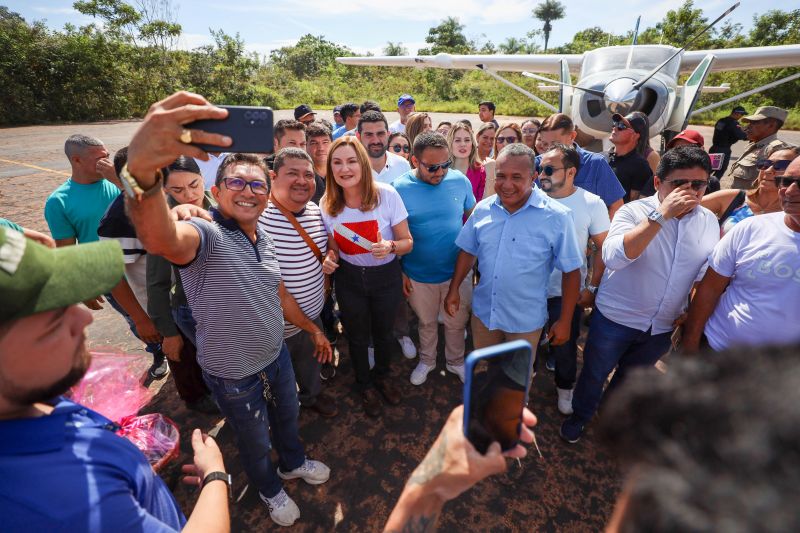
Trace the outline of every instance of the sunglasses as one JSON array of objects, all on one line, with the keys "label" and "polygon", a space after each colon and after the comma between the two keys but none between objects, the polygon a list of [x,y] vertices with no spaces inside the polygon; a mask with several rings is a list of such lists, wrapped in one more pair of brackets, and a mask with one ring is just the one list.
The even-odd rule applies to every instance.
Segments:
[{"label": "sunglasses", "polygon": [[568,168],[569,167],[555,167],[548,165],[543,166],[545,167],[541,167],[541,173],[548,177],[551,177],[556,171],[561,170]]},{"label": "sunglasses", "polygon": [[267,195],[269,192],[269,188],[266,182],[258,180],[248,181],[241,178],[229,177],[222,180],[228,189],[234,191],[243,191],[247,185],[249,186],[253,194],[258,195]]},{"label": "sunglasses", "polygon": [[516,136],[510,136],[506,137],[497,137],[496,139],[497,143],[510,144],[518,142],[518,140]]},{"label": "sunglasses", "polygon": [[422,167],[426,168],[429,173],[434,173],[441,169],[446,170],[452,165],[452,161],[448,161],[439,164],[427,165],[421,162],[419,163]]},{"label": "sunglasses", "polygon": [[709,183],[707,180],[697,180],[678,179],[674,180],[667,180],[664,182],[670,184],[674,187],[677,188],[687,184],[690,184],[691,189],[698,191],[705,189]]},{"label": "sunglasses", "polygon": [[401,151],[405,153],[409,153],[410,151],[410,146],[406,145],[394,144],[390,146],[391,150],[395,152],[396,153],[400,153]]},{"label": "sunglasses", "polygon": [[524,135],[534,135],[539,131],[536,129],[523,129],[521,130]]},{"label": "sunglasses", "polygon": [[775,172],[781,172],[786,170],[786,169],[793,160],[782,160],[774,161],[767,159],[759,159],[756,163],[756,168],[760,170],[766,170],[772,167]]},{"label": "sunglasses", "polygon": [[782,188],[786,188],[790,187],[793,183],[800,187],[800,176],[781,176],[775,178],[775,182],[777,187]]},{"label": "sunglasses", "polygon": [[628,129],[629,129],[629,126],[622,122],[612,122],[614,128],[621,131]]}]

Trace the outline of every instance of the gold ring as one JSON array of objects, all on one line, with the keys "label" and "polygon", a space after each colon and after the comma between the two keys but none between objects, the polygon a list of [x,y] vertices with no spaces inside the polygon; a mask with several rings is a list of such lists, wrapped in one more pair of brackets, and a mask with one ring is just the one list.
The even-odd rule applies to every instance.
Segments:
[{"label": "gold ring", "polygon": [[192,143],[192,134],[191,130],[184,128],[181,133],[180,138],[181,143],[190,144]]}]

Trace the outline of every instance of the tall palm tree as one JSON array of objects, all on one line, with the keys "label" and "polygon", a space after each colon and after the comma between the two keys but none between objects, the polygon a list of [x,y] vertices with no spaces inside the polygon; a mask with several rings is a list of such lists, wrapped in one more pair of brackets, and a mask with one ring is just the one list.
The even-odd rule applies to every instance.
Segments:
[{"label": "tall palm tree", "polygon": [[547,52],[549,39],[552,28],[551,21],[563,19],[565,15],[565,6],[556,0],[545,0],[533,10],[533,17],[543,22],[544,22],[543,30],[545,42],[544,45],[544,52]]},{"label": "tall palm tree", "polygon": [[518,54],[523,52],[526,44],[524,40],[522,40],[512,37],[508,37],[505,42],[498,45],[498,49],[503,53],[508,54]]},{"label": "tall palm tree", "polygon": [[408,55],[408,49],[403,46],[401,42],[396,42],[388,41],[387,46],[383,48],[383,54],[387,56],[403,56]]}]

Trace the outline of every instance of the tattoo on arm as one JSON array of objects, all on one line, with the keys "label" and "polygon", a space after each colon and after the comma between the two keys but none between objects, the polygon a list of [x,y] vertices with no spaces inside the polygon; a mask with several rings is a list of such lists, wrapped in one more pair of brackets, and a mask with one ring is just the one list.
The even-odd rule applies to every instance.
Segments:
[{"label": "tattoo on arm", "polygon": [[407,484],[423,485],[442,472],[444,463],[444,459],[447,447],[447,436],[442,434],[442,438],[437,448],[427,455],[410,477]]}]

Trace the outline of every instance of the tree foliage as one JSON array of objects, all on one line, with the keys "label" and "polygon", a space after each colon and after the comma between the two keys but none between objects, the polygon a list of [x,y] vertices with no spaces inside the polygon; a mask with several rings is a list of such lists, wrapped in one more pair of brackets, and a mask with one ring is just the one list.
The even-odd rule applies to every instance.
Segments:
[{"label": "tree foliage", "polygon": [[563,19],[566,13],[566,7],[556,0],[545,0],[532,11],[533,17],[543,22],[544,47],[544,51],[547,52],[551,30],[552,32],[552,21]]}]

